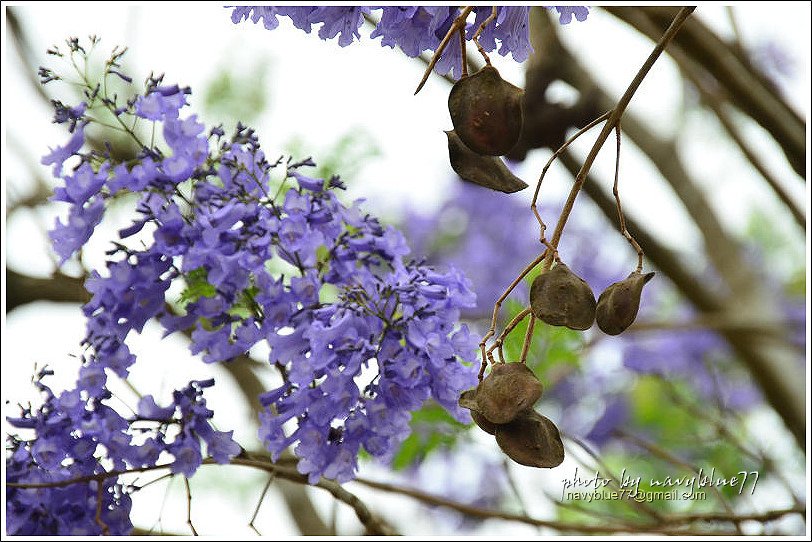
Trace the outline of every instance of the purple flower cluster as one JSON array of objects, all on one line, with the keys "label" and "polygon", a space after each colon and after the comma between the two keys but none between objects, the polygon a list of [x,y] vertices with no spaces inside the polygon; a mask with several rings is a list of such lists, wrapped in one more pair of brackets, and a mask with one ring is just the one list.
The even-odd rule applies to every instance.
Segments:
[{"label": "purple flower cluster", "polygon": [[60,486],[32,488],[7,486],[7,531],[14,535],[127,535],[132,528],[129,518],[132,487],[124,484],[113,471],[153,466],[168,453],[175,458],[170,470],[191,476],[202,462],[200,441],[205,442],[208,454],[219,462],[226,462],[241,451],[230,434],[214,430],[208,420],[213,414],[202,397],[203,389],[213,385],[213,381],[193,382],[186,388],[174,392],[172,405],[161,408],[149,394],[140,401],[136,417],[125,418],[107,404],[112,395],[103,387],[104,375],[85,366],[80,373],[79,387],[56,394],[41,381],[52,371],[41,371],[35,383],[45,399],[38,409],[24,408],[20,416],[7,419],[13,427],[34,432],[34,439],[9,438],[11,455],[7,459],[7,482],[15,484],[44,484],[93,477],[97,479]]},{"label": "purple flower cluster", "polygon": [[[36,484],[56,482],[92,475],[103,474],[105,470],[96,455],[98,445],[112,446],[116,449],[129,446],[130,438],[124,431],[128,424],[116,412],[105,405],[100,398],[84,398],[78,390],[67,391],[57,396],[41,382],[41,378],[51,373],[43,370],[35,383],[44,395],[44,402],[38,410],[24,409],[20,417],[7,419],[12,426],[35,431],[36,438],[28,441],[8,438],[10,453],[6,461],[6,483]],[[9,534],[28,536],[66,535],[102,535],[102,527],[95,519],[98,497],[98,480],[58,487],[40,488],[19,488],[7,485],[6,528]],[[131,501],[123,486],[113,477],[106,480],[101,495],[101,519],[113,535],[127,535],[132,528],[129,518]]]},{"label": "purple flower cluster", "polygon": [[[278,6],[240,6],[232,9],[231,19],[236,24],[249,19],[256,24],[262,19],[265,29],[272,30],[278,27],[280,16],[288,16],[296,27],[309,33],[314,25],[321,24],[318,34],[321,39],[329,39],[339,35],[339,45],[343,47],[360,38],[359,30],[364,20],[373,10],[381,10],[380,19],[371,34],[371,38],[381,37],[381,46],[398,47],[409,57],[415,57],[426,51],[435,51],[460,13],[459,7],[441,6],[296,7]],[[487,6],[474,7],[475,21],[466,24],[466,38],[470,40],[481,25],[496,11],[496,15],[485,28],[479,40],[484,49],[489,52],[497,49],[499,43],[498,53],[504,57],[511,53],[517,62],[525,61],[533,50],[530,43],[528,22],[530,7],[498,6],[494,8]],[[438,73],[444,74],[453,69],[456,73],[456,78],[460,76],[462,53],[459,40],[453,39],[444,51],[435,68]],[[562,24],[569,24],[574,16],[579,22],[586,19],[589,9],[582,6],[556,7]]]},{"label": "purple flower cluster", "polygon": [[[70,204],[68,223],[57,222],[52,238],[63,262],[82,247],[104,215],[106,204],[122,193],[138,195],[133,224],[121,230],[107,255],[106,270],[92,271],[85,285],[93,298],[83,307],[87,320],[83,361],[74,395],[93,412],[104,412],[111,423],[101,423],[98,436],[115,468],[151,465],[165,452],[172,456],[171,471],[191,476],[202,462],[201,440],[214,461],[226,462],[241,451],[228,432],[214,431],[207,421],[212,415],[199,393],[212,382],[194,382],[174,395],[174,404],[162,408],[145,395],[133,420],[126,420],[104,405],[108,375],[126,377],[136,360],[126,341],[131,332],[140,333],[149,320],[158,320],[168,333],[190,330],[190,350],[209,363],[232,360],[261,342],[270,346],[269,362],[280,371],[283,385],[262,395],[261,437],[276,459],[284,449],[295,444],[299,470],[314,483],[323,475],[343,482],[353,478],[361,448],[374,457],[389,459],[409,432],[410,413],[431,398],[463,422],[469,419],[456,403],[459,393],[475,384],[474,341],[466,327],[457,324],[461,310],[476,303],[467,278],[453,268],[442,272],[407,258],[409,250],[401,233],[362,211],[359,201],[347,206],[336,195],[344,186],[338,177],[319,179],[304,174],[313,161],[267,160],[253,131],[239,124],[230,139],[219,126],[209,130],[194,117],[181,114],[190,90],[165,84],[159,78],[148,81],[146,92],[121,103],[88,91],[89,101],[75,108],[60,106],[57,121],[71,123],[73,138],[43,159],[65,183],[56,190],[55,199]],[[164,145],[141,146],[136,158],[124,162],[98,151],[81,152],[87,112],[102,106],[131,126],[133,117],[152,122]],[[170,440],[160,430],[136,446],[128,438],[134,422],[169,426],[179,427]],[[184,286],[180,296],[168,294],[173,283]],[[278,165],[284,168],[282,179],[272,173]],[[65,425],[59,433],[63,439],[72,434]],[[60,404],[48,411],[62,417]],[[68,161],[79,161],[69,172]]]}]

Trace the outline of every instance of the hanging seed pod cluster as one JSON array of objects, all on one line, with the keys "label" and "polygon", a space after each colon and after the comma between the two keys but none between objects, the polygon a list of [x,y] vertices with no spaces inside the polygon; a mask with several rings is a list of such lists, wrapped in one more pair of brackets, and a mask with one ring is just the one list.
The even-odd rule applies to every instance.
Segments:
[{"label": "hanging seed pod cluster", "polygon": [[555,326],[565,326],[574,330],[588,330],[596,321],[600,330],[609,335],[618,335],[630,326],[636,318],[644,285],[655,276],[653,272],[643,274],[638,270],[633,271],[627,278],[611,285],[602,292],[597,302],[588,283],[570,270],[565,264],[558,261],[550,270],[536,277],[531,286],[530,293],[530,306],[534,316],[547,324]]},{"label": "hanging seed pod cluster", "polygon": [[502,79],[498,71],[489,64],[475,74],[462,78],[453,85],[448,101],[448,106],[454,130],[447,131],[449,156],[452,169],[464,180],[495,190],[507,193],[519,191],[529,186],[509,170],[499,156],[507,154],[516,144],[520,136],[523,122],[522,103],[524,91]]},{"label": "hanging seed pod cluster", "polygon": [[490,374],[474,389],[465,391],[459,399],[460,406],[469,409],[476,424],[487,433],[494,435],[501,450],[514,461],[523,465],[541,468],[551,468],[560,465],[564,458],[564,448],[558,429],[552,421],[536,412],[532,407],[542,396],[542,385],[532,371],[524,363],[502,363],[494,365]]},{"label": "hanging seed pod cluster", "polygon": [[[618,179],[621,133],[617,119],[613,120],[618,142],[614,189],[621,232],[638,254],[638,266],[628,277],[609,286],[597,299],[588,283],[561,261],[557,248],[561,233],[580,185],[576,182],[561,214],[552,243],[545,239],[546,228],[537,206],[542,181],[553,160],[581,135],[604,121],[611,122],[612,110],[595,119],[569,139],[551,157],[541,172],[530,207],[540,226],[539,240],[545,251],[517,277],[495,304],[490,327],[479,345],[482,358],[478,386],[461,394],[458,404],[469,410],[474,421],[482,430],[494,436],[501,450],[515,462],[532,467],[551,468],[560,465],[564,458],[564,448],[558,429],[554,423],[533,409],[542,394],[542,385],[534,373],[525,363],[536,320],[552,326],[563,326],[585,332],[595,324],[607,335],[618,335],[632,325],[638,313],[643,288],[655,273],[642,273],[643,251],[626,229],[618,189]],[[514,193],[527,188],[528,184],[510,171],[501,157],[509,153],[521,139],[524,117],[524,90],[504,80],[492,65],[478,38],[497,17],[496,7],[471,37],[486,65],[473,75],[468,75],[465,37],[466,19],[474,8],[468,6],[454,21],[435,53],[415,93],[419,92],[448,43],[459,34],[462,50],[461,78],[453,85],[448,98],[448,107],[453,129],[446,131],[450,166],[464,180],[502,193]],[[518,314],[496,335],[499,309],[514,287],[540,263],[543,271],[531,283],[528,307]],[[519,362],[506,363],[502,349],[506,338],[526,317],[530,318]],[[489,364],[492,370],[485,376]],[[500,360],[494,358],[494,349]]]}]

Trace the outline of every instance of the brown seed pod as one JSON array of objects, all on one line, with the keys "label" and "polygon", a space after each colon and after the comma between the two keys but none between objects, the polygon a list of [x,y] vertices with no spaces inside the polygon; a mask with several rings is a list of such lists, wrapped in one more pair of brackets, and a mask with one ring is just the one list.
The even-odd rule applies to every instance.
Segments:
[{"label": "brown seed pod", "polygon": [[514,193],[529,186],[509,170],[501,159],[497,157],[479,155],[466,147],[454,130],[445,132],[448,138],[449,155],[452,168],[462,179],[491,189],[507,193]]},{"label": "brown seed pod", "polygon": [[463,391],[458,400],[458,404],[462,407],[471,410],[478,410],[477,400],[476,402],[477,388]]},{"label": "brown seed pod", "polygon": [[521,363],[494,364],[491,372],[478,386],[476,395],[477,411],[490,422],[497,424],[502,424],[512,421],[520,412],[532,407],[542,394],[542,385],[532,371],[525,365]]},{"label": "brown seed pod", "polygon": [[496,424],[489,421],[478,411],[479,407],[476,399],[477,393],[477,389],[468,390],[462,393],[457,403],[464,408],[469,409],[473,420],[480,428],[491,435],[495,434]]},{"label": "brown seed pod", "polygon": [[491,66],[485,66],[475,74],[458,80],[453,86],[449,96],[448,105],[454,129],[466,146],[474,152],[481,155],[498,156],[507,154],[518,141],[522,127],[522,104],[523,90],[503,80],[497,70]]},{"label": "brown seed pod", "polygon": [[564,264],[559,262],[553,268],[537,277],[532,283],[530,293],[530,301],[532,314],[549,325],[565,326],[575,330],[585,330],[590,328],[595,320],[596,302],[593,292],[587,283],[575,274]]},{"label": "brown seed pod", "polygon": [[562,464],[564,457],[564,447],[558,429],[552,421],[531,409],[523,412],[515,418],[512,422],[497,426],[495,434],[497,443],[505,454],[517,463],[528,466],[543,468],[552,468]]},{"label": "brown seed pod", "polygon": [[472,418],[477,425],[484,431],[489,434],[494,435],[498,426],[497,424],[491,422],[481,414],[475,410],[471,410],[471,414]]},{"label": "brown seed pod", "polygon": [[643,274],[635,270],[625,279],[609,286],[601,294],[598,301],[596,311],[596,321],[601,330],[610,335],[619,335],[633,323],[639,310],[640,299],[644,285],[655,276],[653,272]]}]

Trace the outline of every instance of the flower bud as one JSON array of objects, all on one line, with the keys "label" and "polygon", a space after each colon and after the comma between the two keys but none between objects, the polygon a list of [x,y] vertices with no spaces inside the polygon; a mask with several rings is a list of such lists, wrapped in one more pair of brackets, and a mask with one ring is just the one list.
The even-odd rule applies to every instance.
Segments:
[{"label": "flower bud", "polygon": [[495,434],[497,443],[505,454],[517,463],[528,466],[543,468],[552,468],[562,464],[564,457],[564,448],[558,429],[552,421],[530,409],[519,414],[514,420],[509,423],[497,426]]},{"label": "flower bud", "polygon": [[601,330],[610,335],[619,335],[633,323],[638,312],[642,291],[645,284],[654,276],[653,272],[642,274],[635,270],[625,279],[615,283],[606,288],[599,298],[596,310],[596,321]]},{"label": "flower bud", "polygon": [[483,155],[498,156],[507,154],[518,141],[522,127],[522,102],[523,90],[503,80],[497,70],[491,66],[486,66],[475,74],[458,80],[453,86],[449,96],[448,105],[454,129],[466,146],[474,152]]},{"label": "flower bud", "polygon": [[527,184],[511,172],[500,158],[491,156],[483,156],[472,151],[462,142],[454,130],[445,132],[448,138],[449,155],[452,168],[462,179],[491,189],[507,193],[512,193],[527,188]]},{"label": "flower bud", "polygon": [[549,325],[564,326],[576,330],[585,330],[591,327],[595,319],[596,302],[593,292],[587,283],[575,274],[564,264],[559,262],[553,268],[537,277],[532,283],[530,293],[530,301],[532,314]]}]

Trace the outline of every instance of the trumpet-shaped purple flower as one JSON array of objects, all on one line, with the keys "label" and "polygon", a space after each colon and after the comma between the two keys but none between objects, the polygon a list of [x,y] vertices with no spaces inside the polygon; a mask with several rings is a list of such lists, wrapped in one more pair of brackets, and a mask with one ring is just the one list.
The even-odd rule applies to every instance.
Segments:
[{"label": "trumpet-shaped purple flower", "polygon": [[53,175],[58,176],[62,175],[62,170],[64,162],[77,153],[81,149],[85,142],[84,135],[84,128],[86,123],[78,125],[78,129],[73,131],[73,135],[64,146],[58,146],[40,160],[43,165],[54,165],[53,170]]},{"label": "trumpet-shaped purple flower", "polygon": [[60,264],[65,262],[89,240],[96,226],[101,222],[104,212],[104,200],[99,197],[93,197],[88,205],[78,204],[72,206],[66,223],[62,223],[58,218],[54,229],[49,232],[49,236],[57,253],[60,257]]},{"label": "trumpet-shaped purple flower", "polygon": [[589,8],[584,6],[556,6],[552,7],[559,13],[559,23],[562,25],[566,25],[572,22],[573,15],[577,21],[582,22],[587,19],[589,12]]}]

